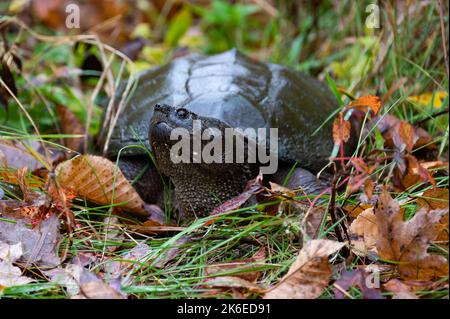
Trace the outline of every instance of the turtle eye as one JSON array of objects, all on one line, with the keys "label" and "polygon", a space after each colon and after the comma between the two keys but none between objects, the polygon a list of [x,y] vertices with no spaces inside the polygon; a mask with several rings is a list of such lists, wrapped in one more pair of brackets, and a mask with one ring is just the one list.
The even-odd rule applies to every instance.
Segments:
[{"label": "turtle eye", "polygon": [[188,116],[189,112],[184,108],[181,108],[177,109],[176,113],[177,117],[182,118],[180,119],[184,119]]}]

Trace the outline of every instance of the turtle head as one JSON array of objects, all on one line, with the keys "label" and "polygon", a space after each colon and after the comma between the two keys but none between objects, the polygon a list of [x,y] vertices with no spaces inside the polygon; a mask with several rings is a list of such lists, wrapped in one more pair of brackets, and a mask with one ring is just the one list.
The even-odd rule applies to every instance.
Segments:
[{"label": "turtle head", "polygon": [[[245,186],[247,181],[257,174],[256,164],[249,164],[245,162],[225,163],[224,144],[225,129],[229,127],[226,123],[217,119],[200,116],[184,108],[176,108],[166,105],[156,105],[149,129],[149,139],[159,170],[171,180],[175,187],[175,194],[177,203],[185,215],[193,212],[200,215],[210,212],[223,201],[239,194]],[[211,157],[205,158],[206,153]]]}]

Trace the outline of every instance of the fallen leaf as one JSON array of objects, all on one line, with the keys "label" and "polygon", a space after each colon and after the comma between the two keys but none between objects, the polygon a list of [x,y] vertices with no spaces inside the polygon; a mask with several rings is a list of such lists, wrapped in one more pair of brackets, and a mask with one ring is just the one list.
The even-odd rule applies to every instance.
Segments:
[{"label": "fallen leaf", "polygon": [[394,144],[401,152],[405,147],[407,152],[411,152],[413,148],[414,144],[414,127],[410,124],[404,121],[400,121],[398,128],[398,134],[394,134],[393,137]]},{"label": "fallen leaf", "polygon": [[355,286],[359,287],[362,293],[362,299],[384,299],[381,294],[379,289],[369,287],[367,283],[368,277],[366,273],[363,269],[358,269],[356,270],[344,271],[341,276],[334,284],[335,288],[333,288],[336,299],[344,299],[345,295],[344,292],[348,291],[350,287]]},{"label": "fallen leaf", "polygon": [[123,295],[109,285],[102,281],[91,281],[87,283],[80,286],[80,294],[77,295],[71,298],[73,299],[127,299]]},{"label": "fallen leaf", "polygon": [[204,286],[208,287],[229,288],[244,288],[250,291],[257,292],[263,291],[261,290],[263,289],[256,284],[241,278],[234,276],[220,276],[222,277],[208,278],[204,279]]},{"label": "fallen leaf", "polygon": [[440,230],[440,221],[442,217],[448,213],[448,209],[430,210],[422,208],[409,220],[405,222],[399,204],[390,195],[388,191],[384,188],[374,209],[379,235],[377,242],[377,249],[379,257],[384,260],[395,262],[400,275],[405,279],[424,281],[448,275],[448,262],[445,257],[437,255],[432,255],[427,252],[428,248],[432,241],[436,239]]},{"label": "fallen leaf", "polygon": [[264,296],[265,299],[311,299],[319,297],[329,283],[332,272],[331,266],[328,261],[328,256],[336,252],[342,248],[345,244],[334,241],[320,239],[308,241],[300,251],[295,261],[285,276],[281,279],[279,283],[269,290]]},{"label": "fallen leaf", "polygon": [[[256,270],[252,270],[256,267],[263,265],[266,257],[266,251],[264,246],[261,246],[260,248],[252,257],[240,260],[236,260],[223,263],[209,265],[205,268],[204,273],[205,276],[221,276],[221,274],[227,274],[224,276],[229,276],[238,277],[247,281],[255,283],[260,275],[260,271]],[[232,274],[228,274],[231,272]]]},{"label": "fallen leaf", "polygon": [[366,256],[372,253],[376,253],[376,245],[378,237],[379,236],[377,223],[373,208],[368,208],[358,215],[356,219],[352,223],[349,228],[350,237],[352,246],[352,250],[356,255],[361,256]]},{"label": "fallen leaf", "polygon": [[[419,207],[422,207],[430,210],[439,209],[449,209],[449,190],[445,188],[432,188],[425,191],[416,201]],[[437,241],[448,242],[449,236],[449,215],[445,214],[440,220],[440,224],[441,230],[437,238]]]},{"label": "fallen leaf", "polygon": [[[84,135],[85,131],[83,126],[80,121],[76,116],[69,108],[60,105],[56,105],[56,110],[59,116],[62,132],[67,135]],[[63,142],[66,147],[74,151],[79,152],[83,152],[83,137],[72,137],[68,138],[64,138]]]},{"label": "fallen leaf", "polygon": [[433,105],[434,108],[441,108],[444,101],[446,97],[447,99],[448,93],[444,91],[437,91],[433,93],[429,92],[418,95],[408,97],[407,100],[418,104],[422,106],[429,106]]},{"label": "fallen leaf", "polygon": [[119,218],[116,216],[109,216],[103,219],[103,232],[101,232],[105,234],[105,239],[104,239],[106,247],[104,248],[109,252],[114,252],[119,248],[123,241],[125,237],[124,231],[121,229],[120,224]]},{"label": "fallen leaf", "polygon": [[[22,142],[6,140],[0,140],[0,167],[3,166],[3,167],[20,169],[26,167],[32,170],[38,169],[44,165],[36,158],[36,154],[43,153],[40,143],[36,141],[22,141]],[[35,150],[35,153],[30,152],[30,150]]]},{"label": "fallen leaf", "polygon": [[333,129],[332,127],[333,136],[333,140],[336,145],[339,145],[344,143],[347,142],[350,137],[350,135],[351,125],[349,121],[345,120],[342,113],[339,113],[339,117],[336,118],[333,123]]},{"label": "fallen leaf", "polygon": [[386,291],[394,293],[394,295],[392,299],[418,299],[418,298],[412,291],[412,287],[408,285],[402,281],[398,279],[392,279],[387,282],[383,284],[383,286]]},{"label": "fallen leaf", "polygon": [[[140,268],[142,264],[146,264],[148,261],[148,257],[151,252],[151,248],[144,242],[140,242],[124,255],[119,256],[120,261],[113,261],[107,265],[107,271],[111,279],[112,278],[120,278],[121,280],[126,279],[128,274]],[[128,282],[121,281],[123,285],[127,284]],[[132,280],[129,277],[127,281]]]},{"label": "fallen leaf", "polygon": [[22,275],[22,271],[17,267],[12,264],[19,259],[22,255],[22,244],[18,243],[11,245],[4,242],[0,241],[0,292],[2,287],[6,287],[23,285],[34,281],[33,279],[23,276]]},{"label": "fallen leaf", "polygon": [[62,237],[59,232],[60,222],[56,214],[52,214],[49,218],[41,221],[31,229],[28,225],[32,222],[28,219],[18,219],[10,217],[3,217],[11,221],[0,220],[0,240],[11,245],[21,243],[23,250],[23,254],[17,261],[27,266],[34,264],[44,267],[55,267],[60,264],[60,260],[56,253],[57,247]]},{"label": "fallen leaf", "polygon": [[347,108],[355,108],[359,110],[365,111],[369,109],[373,111],[374,115],[377,115],[382,106],[382,104],[381,100],[378,96],[370,95],[366,95],[368,96],[363,96],[356,99],[352,101],[348,104]]},{"label": "fallen leaf", "polygon": [[144,202],[119,169],[114,163],[107,159],[99,156],[89,155],[82,155],[59,164],[55,170],[55,174],[60,185],[65,188],[69,189],[88,200],[100,205],[121,204],[120,207],[127,211],[133,212],[143,216],[148,216],[148,212],[146,211]]}]

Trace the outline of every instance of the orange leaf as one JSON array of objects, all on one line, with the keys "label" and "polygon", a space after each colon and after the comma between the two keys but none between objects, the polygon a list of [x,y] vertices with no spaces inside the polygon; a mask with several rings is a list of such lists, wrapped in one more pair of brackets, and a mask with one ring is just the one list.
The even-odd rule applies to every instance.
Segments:
[{"label": "orange leaf", "polygon": [[347,108],[355,108],[359,110],[365,111],[367,107],[368,108],[373,111],[374,115],[378,114],[379,110],[381,109],[382,105],[381,99],[377,96],[372,95],[368,95],[356,99],[352,101],[348,104]]},{"label": "orange leaf", "polygon": [[[399,126],[399,136],[402,141],[405,145],[408,152],[411,152],[413,148],[414,144],[414,127],[410,124],[406,122],[402,121]],[[395,136],[394,138],[394,143],[395,141]]]}]

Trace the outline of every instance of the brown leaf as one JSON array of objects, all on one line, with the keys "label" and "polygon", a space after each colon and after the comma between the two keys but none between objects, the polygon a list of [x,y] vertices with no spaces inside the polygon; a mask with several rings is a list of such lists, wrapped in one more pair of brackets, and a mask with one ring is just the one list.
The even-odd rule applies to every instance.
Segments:
[{"label": "brown leaf", "polygon": [[84,197],[88,200],[101,205],[117,204],[121,203],[120,207],[127,211],[148,217],[148,213],[145,208],[145,204],[136,191],[115,164],[109,160],[100,156],[88,155],[82,155],[68,161],[61,163],[56,167],[55,172],[58,181],[61,186],[72,190],[80,196]]},{"label": "brown leaf", "polygon": [[448,213],[448,209],[442,210],[428,210],[423,208],[416,212],[413,218],[405,222],[398,203],[393,199],[385,188],[379,198],[374,210],[378,228],[379,236],[377,242],[377,248],[380,259],[396,262],[400,274],[404,279],[417,280],[429,280],[448,275],[448,262],[445,257],[436,255],[430,255],[427,250],[432,241],[436,239],[439,233],[440,227],[439,223],[442,217]]},{"label": "brown leaf", "polygon": [[394,294],[393,299],[418,299],[418,297],[412,292],[412,288],[408,285],[402,281],[398,279],[392,279],[387,282],[388,283],[383,284],[384,289],[389,292],[393,292]]},{"label": "brown leaf", "polygon": [[304,218],[305,228],[306,234],[312,239],[316,239],[322,222],[325,215],[326,209],[323,207],[314,206],[308,210]]},{"label": "brown leaf", "polygon": [[399,149],[402,151],[404,147],[405,147],[408,152],[411,152],[413,148],[414,144],[414,127],[410,124],[404,121],[399,122],[398,130],[398,134],[394,134],[393,137],[394,145]]},{"label": "brown leaf", "polygon": [[333,130],[332,128],[333,136],[333,140],[336,145],[339,145],[348,141],[349,137],[350,139],[351,126],[350,122],[346,120],[344,120],[343,113],[339,113],[339,117],[336,118],[333,123]]},{"label": "brown leaf", "polygon": [[[260,248],[252,257],[240,260],[231,261],[224,263],[215,264],[209,265],[205,268],[204,273],[205,276],[211,276],[213,275],[217,277],[221,276],[221,274],[228,276],[238,277],[247,281],[255,283],[260,275],[260,271],[256,270],[252,270],[256,267],[262,265],[266,257],[266,250],[264,246],[261,246]],[[227,274],[231,272],[233,274]]]},{"label": "brown leaf", "polygon": [[295,261],[285,276],[280,281],[280,282],[267,292],[264,296],[265,299],[313,299],[319,297],[329,283],[332,272],[331,266],[328,261],[328,256],[336,252],[342,248],[345,244],[329,240],[320,239],[307,242],[301,250]]},{"label": "brown leaf", "polygon": [[[56,105],[56,110],[59,116],[60,120],[61,128],[63,133],[69,135],[84,135],[85,131],[83,126],[79,120],[73,112],[68,108],[60,105]],[[64,138],[64,145],[68,148],[74,151],[79,152],[83,152],[83,137],[75,137],[71,138]]]},{"label": "brown leaf", "polygon": [[373,208],[368,208],[363,212],[357,216],[357,217],[352,223],[349,228],[352,247],[352,251],[359,256],[367,256],[371,252],[376,253],[376,246],[378,235],[379,237],[375,214],[374,213]]},{"label": "brown leaf", "polygon": [[444,209],[449,207],[449,190],[446,188],[430,188],[423,193],[421,197],[416,200],[417,204],[421,207],[432,209]]},{"label": "brown leaf", "polygon": [[76,296],[72,297],[72,299],[124,299],[126,298],[116,290],[102,281],[90,281],[80,286],[80,294]]},{"label": "brown leaf", "polygon": [[377,96],[371,95],[366,95],[368,96],[363,96],[352,101],[348,104],[347,108],[354,108],[360,110],[365,111],[369,109],[373,111],[374,115],[378,114],[379,110],[381,109],[382,105],[381,99]]},{"label": "brown leaf", "polygon": [[[420,208],[421,206],[430,210],[439,209],[449,209],[449,190],[444,188],[431,188],[423,193],[422,197],[418,198],[416,201]],[[447,214],[441,218],[440,223],[441,230],[437,238],[437,241],[448,241],[449,237],[449,215]]]}]

